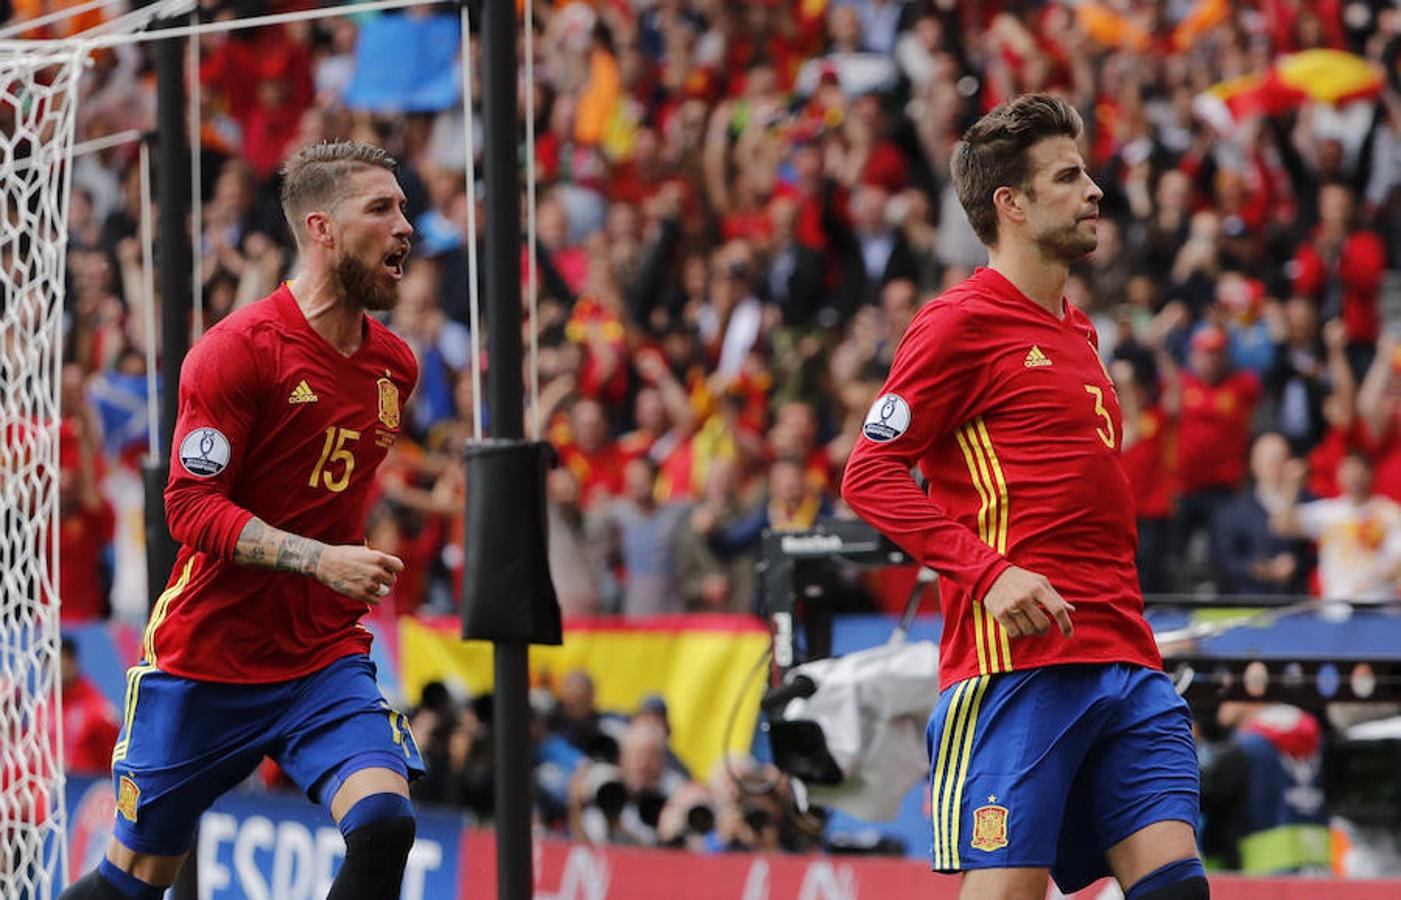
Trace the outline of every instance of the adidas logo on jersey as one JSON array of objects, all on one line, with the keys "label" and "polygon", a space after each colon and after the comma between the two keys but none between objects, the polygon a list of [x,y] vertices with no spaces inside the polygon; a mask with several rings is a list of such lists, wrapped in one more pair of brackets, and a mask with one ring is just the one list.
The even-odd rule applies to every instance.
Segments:
[{"label": "adidas logo on jersey", "polygon": [[288,400],[289,404],[298,404],[313,403],[318,401],[318,396],[314,393],[305,380],[301,380],[291,393]]},{"label": "adidas logo on jersey", "polygon": [[1025,367],[1032,367],[1051,366],[1053,363],[1038,346],[1034,345],[1026,356],[1024,362]]}]

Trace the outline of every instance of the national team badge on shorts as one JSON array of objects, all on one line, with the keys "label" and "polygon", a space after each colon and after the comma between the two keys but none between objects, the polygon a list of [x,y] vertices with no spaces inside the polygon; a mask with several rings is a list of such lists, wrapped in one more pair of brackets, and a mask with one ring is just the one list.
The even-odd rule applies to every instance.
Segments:
[{"label": "national team badge on shorts", "polygon": [[119,781],[118,794],[116,806],[118,813],[133,823],[137,821],[137,811],[140,795],[140,790],[133,780],[127,776],[122,776]]},{"label": "national team badge on shorts", "polygon": [[388,377],[384,377],[377,380],[378,394],[378,416],[380,421],[386,428],[393,429],[398,428],[400,421],[399,391]]},{"label": "national team badge on shorts", "polygon": [[1008,808],[991,803],[996,797],[989,797],[990,804],[975,809],[973,813],[973,835],[970,842],[973,849],[989,852],[1008,846],[1007,831],[1007,822]]}]

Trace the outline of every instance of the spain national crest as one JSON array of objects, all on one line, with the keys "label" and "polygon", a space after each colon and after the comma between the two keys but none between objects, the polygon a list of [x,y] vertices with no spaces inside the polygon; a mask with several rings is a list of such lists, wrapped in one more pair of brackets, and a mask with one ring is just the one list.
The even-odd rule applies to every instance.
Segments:
[{"label": "spain national crest", "polygon": [[383,377],[377,380],[378,394],[378,416],[380,421],[386,428],[395,429],[400,425],[400,418],[399,392],[389,377]]},{"label": "spain national crest", "polygon": [[118,797],[116,806],[118,813],[132,822],[136,822],[140,790],[133,780],[127,776],[121,776],[119,783]]},{"label": "spain national crest", "polygon": [[990,852],[1008,846],[1007,831],[1007,822],[1008,808],[998,805],[990,804],[975,809],[973,813],[973,835],[971,839],[971,848]]}]

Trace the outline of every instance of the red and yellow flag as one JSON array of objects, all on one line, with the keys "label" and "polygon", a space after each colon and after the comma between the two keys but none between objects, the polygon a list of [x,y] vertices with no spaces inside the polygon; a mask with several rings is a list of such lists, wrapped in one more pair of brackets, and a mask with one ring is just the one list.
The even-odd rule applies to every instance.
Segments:
[{"label": "red and yellow flag", "polygon": [[1343,51],[1328,49],[1312,49],[1284,56],[1266,72],[1242,76],[1218,83],[1197,97],[1195,103],[1197,114],[1222,130],[1229,130],[1236,123],[1255,115],[1276,115],[1296,108],[1308,101],[1339,105],[1376,96],[1383,88],[1385,76],[1381,69],[1363,58]]},{"label": "red and yellow flag", "polygon": [[[547,675],[556,680],[575,669],[585,669],[594,680],[598,709],[630,714],[636,711],[642,699],[655,692],[666,698],[672,749],[698,779],[705,779],[726,750],[748,752],[753,736],[766,673],[748,678],[771,640],[761,620],[741,615],[658,616],[642,620],[600,619],[567,622],[562,647],[531,646],[528,659],[533,683]],[[431,623],[404,616],[399,621],[401,683],[405,698],[418,698],[425,683],[436,680],[456,685],[474,696],[491,690],[493,683],[493,656],[490,642],[460,640],[456,617]],[[723,742],[726,723],[733,713],[736,717],[728,748]]]}]

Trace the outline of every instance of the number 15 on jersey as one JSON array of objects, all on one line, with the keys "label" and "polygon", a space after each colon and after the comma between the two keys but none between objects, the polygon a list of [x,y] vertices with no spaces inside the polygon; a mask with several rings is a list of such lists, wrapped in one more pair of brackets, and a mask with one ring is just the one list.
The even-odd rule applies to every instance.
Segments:
[{"label": "number 15 on jersey", "polygon": [[[343,492],[348,486],[355,466],[355,458],[347,444],[359,440],[360,432],[349,429],[332,426],[327,428],[323,449],[309,480],[309,487],[318,487],[320,482],[327,489],[335,493]],[[338,474],[332,472],[335,466],[341,466]]]}]

